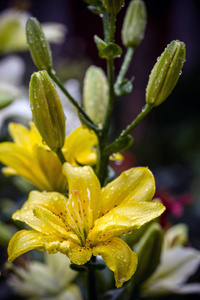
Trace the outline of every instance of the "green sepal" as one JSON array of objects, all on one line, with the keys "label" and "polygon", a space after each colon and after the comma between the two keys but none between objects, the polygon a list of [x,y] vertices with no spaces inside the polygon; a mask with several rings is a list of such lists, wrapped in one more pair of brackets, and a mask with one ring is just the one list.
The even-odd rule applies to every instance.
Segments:
[{"label": "green sepal", "polygon": [[132,145],[134,140],[132,136],[128,135],[119,139],[118,139],[106,147],[105,146],[104,153],[104,154],[109,156],[115,153],[126,150],[127,149]]},{"label": "green sepal", "polygon": [[132,84],[135,78],[133,77],[132,76],[131,80],[129,80],[125,79],[121,85],[119,86],[121,87],[115,87],[115,95],[119,97],[119,96],[123,96],[128,94],[132,92],[133,86],[133,84]]},{"label": "green sepal", "polygon": [[52,69],[52,56],[50,46],[45,36],[41,26],[39,22],[36,18],[32,17],[27,20],[26,25],[26,30],[27,44],[29,48],[31,55],[32,58],[36,66],[39,70],[44,70],[51,71]]},{"label": "green sepal", "polygon": [[138,286],[151,276],[158,266],[160,262],[160,258],[162,249],[163,241],[163,232],[159,224],[157,223],[153,223],[147,230],[138,243],[134,249],[138,257],[138,266],[136,271],[134,275],[134,283]]},{"label": "green sepal", "polygon": [[99,56],[102,58],[107,58],[105,59],[113,58],[121,56],[122,52],[122,48],[116,44],[114,43],[106,43],[100,38],[96,35],[95,34],[94,39],[96,44],[99,52]]}]

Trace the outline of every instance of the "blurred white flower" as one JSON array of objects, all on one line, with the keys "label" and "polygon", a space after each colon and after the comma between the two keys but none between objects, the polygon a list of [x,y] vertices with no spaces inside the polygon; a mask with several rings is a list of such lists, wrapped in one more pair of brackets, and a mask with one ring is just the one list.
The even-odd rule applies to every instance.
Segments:
[{"label": "blurred white flower", "polygon": [[[28,121],[32,119],[32,117],[28,95],[28,88],[22,85],[22,81],[25,70],[25,64],[22,58],[15,55],[11,55],[4,58],[0,61],[0,108],[2,103],[6,99],[14,100],[10,105],[0,110],[0,131],[1,133],[1,128],[6,119],[10,118],[15,119],[15,121],[28,123]],[[78,127],[81,123],[78,117],[77,110],[69,101],[58,87],[58,92],[62,102],[65,115],[66,115],[66,134],[68,134],[73,130]],[[69,79],[64,85],[68,91],[76,100],[80,102],[81,97],[79,80],[73,79]]]},{"label": "blurred white flower", "polygon": [[144,283],[141,288],[141,297],[152,297],[161,296],[174,293],[177,294],[200,294],[200,283],[187,283],[187,281],[191,275],[195,274],[199,267],[200,263],[200,251],[193,248],[181,246],[187,241],[188,233],[188,227],[184,224],[179,224],[174,226],[167,230],[164,237],[163,250],[161,256],[161,262],[156,270]]},{"label": "blurred white flower", "polygon": [[[59,88],[58,91],[63,107],[66,118],[66,136],[76,128],[80,126],[81,124],[80,120],[78,116],[77,110],[74,106],[63,93]],[[67,90],[73,97],[76,101],[80,103],[81,96],[80,89],[80,84],[78,80],[74,79],[69,79],[64,85]]]},{"label": "blurred white flower", "polygon": [[[0,15],[0,53],[6,54],[6,53],[22,51],[27,51],[28,49],[26,43],[25,26],[27,20],[31,15],[25,11],[21,11],[14,8],[8,9],[3,11]],[[63,43],[67,30],[65,25],[58,23],[51,22],[49,23],[41,24],[43,28],[47,38],[49,42],[58,43]]]},{"label": "blurred white flower", "polygon": [[171,227],[165,232],[163,244],[163,249],[165,250],[176,246],[180,246],[185,244],[188,240],[188,229],[187,225],[183,223],[180,223]]},{"label": "blurred white flower", "polygon": [[11,276],[8,280],[8,285],[19,295],[25,297],[29,300],[65,300],[81,300],[83,299],[79,288],[76,284],[72,283],[78,273],[70,268],[70,261],[67,256],[60,253],[52,254],[50,255],[46,252],[44,252],[44,263],[36,261],[29,262],[26,268],[20,267],[13,264],[8,265],[13,272]]},{"label": "blurred white flower", "polygon": [[0,103],[6,99],[10,99],[12,103],[8,106],[0,110],[0,132],[2,126],[6,119],[11,118],[16,118],[21,121],[26,120],[31,120],[31,114],[30,105],[28,99],[28,88],[22,86],[22,81],[25,70],[25,64],[22,58],[15,55],[11,55],[4,58],[0,61]]}]

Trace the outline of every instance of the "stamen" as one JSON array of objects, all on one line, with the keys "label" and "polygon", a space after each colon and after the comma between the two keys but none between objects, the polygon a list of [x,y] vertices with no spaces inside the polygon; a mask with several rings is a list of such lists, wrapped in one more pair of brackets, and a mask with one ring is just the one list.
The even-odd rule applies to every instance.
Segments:
[{"label": "stamen", "polygon": [[79,238],[83,246],[84,245],[87,238],[88,231],[92,228],[93,224],[93,216],[91,206],[91,202],[90,191],[91,190],[87,189],[87,196],[82,199],[80,198],[79,191],[75,190],[72,190],[69,196],[67,203],[65,202],[67,210],[68,216],[68,224],[71,228],[76,234]]}]

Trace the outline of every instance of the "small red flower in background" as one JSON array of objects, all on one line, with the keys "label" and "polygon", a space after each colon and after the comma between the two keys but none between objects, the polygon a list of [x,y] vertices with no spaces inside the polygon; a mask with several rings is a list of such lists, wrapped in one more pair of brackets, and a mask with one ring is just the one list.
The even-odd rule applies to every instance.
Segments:
[{"label": "small red flower in background", "polygon": [[168,218],[172,216],[172,217],[179,218],[183,215],[184,211],[184,207],[188,205],[191,205],[193,201],[192,199],[192,195],[190,194],[185,194],[177,196],[172,195],[169,191],[165,190],[159,190],[161,191],[157,191],[154,198],[159,198],[162,202],[166,208],[166,210],[162,215],[160,219],[161,225],[164,226],[169,222]]}]

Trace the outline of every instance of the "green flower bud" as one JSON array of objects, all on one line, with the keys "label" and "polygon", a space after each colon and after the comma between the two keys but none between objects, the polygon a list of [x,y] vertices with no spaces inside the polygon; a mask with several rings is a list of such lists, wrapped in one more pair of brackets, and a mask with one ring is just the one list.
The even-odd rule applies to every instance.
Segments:
[{"label": "green flower bud", "polygon": [[127,47],[134,47],[134,48],[140,44],[144,36],[144,32],[146,27],[147,17],[146,8],[144,2],[140,0],[134,0],[130,2],[125,15],[122,28],[122,40],[123,44]]},{"label": "green flower bud", "polygon": [[51,149],[56,152],[63,147],[65,139],[65,117],[60,99],[57,92],[54,84],[46,71],[41,71],[32,74],[30,82],[29,93],[33,120],[44,141],[49,147]]},{"label": "green flower bud", "polygon": [[151,72],[146,90],[146,103],[156,106],[160,105],[163,101],[167,98],[174,88],[178,80],[181,73],[182,68],[185,61],[186,51],[184,43],[179,41],[172,41],[165,49],[161,56],[158,59]]},{"label": "green flower bud", "polygon": [[44,69],[49,71],[52,70],[52,59],[51,50],[49,44],[46,39],[43,31],[40,24],[36,18],[31,17],[27,20],[26,27],[27,44],[29,47],[30,52],[33,60],[38,69],[40,70]]},{"label": "green flower bud", "polygon": [[135,274],[134,279],[135,284],[139,285],[147,279],[156,269],[160,262],[160,257],[162,249],[163,237],[163,233],[161,228],[158,223],[155,223],[151,224],[142,237],[139,241],[135,249],[136,254],[137,252],[138,260],[138,266]]},{"label": "green flower bud", "polygon": [[84,80],[83,93],[83,104],[86,112],[93,121],[97,124],[103,122],[107,108],[108,100],[108,85],[106,77],[102,69],[95,66],[91,66],[87,69]]},{"label": "green flower bud", "polygon": [[106,10],[108,13],[117,15],[121,9],[124,3],[124,0],[104,0],[104,6]]}]

